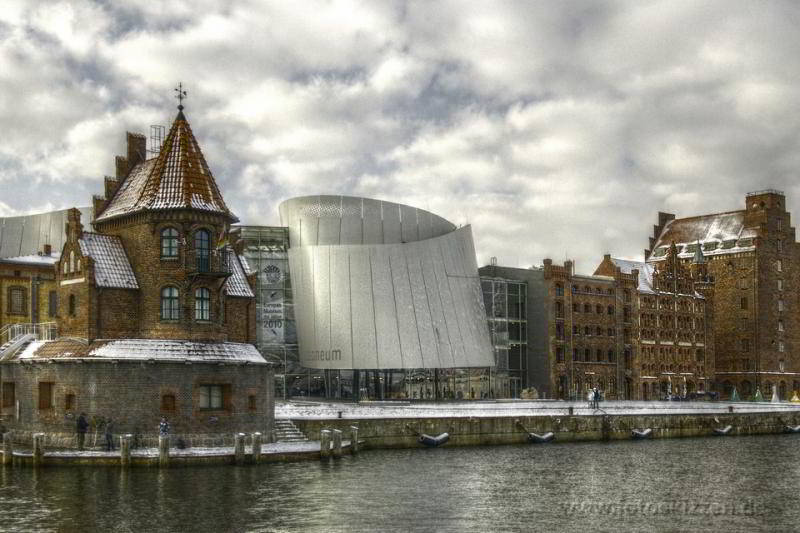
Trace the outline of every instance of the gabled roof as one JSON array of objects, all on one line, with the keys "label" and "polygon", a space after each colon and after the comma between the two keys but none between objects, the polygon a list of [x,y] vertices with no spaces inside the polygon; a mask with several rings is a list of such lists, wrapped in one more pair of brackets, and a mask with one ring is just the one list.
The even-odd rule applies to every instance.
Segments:
[{"label": "gabled roof", "polygon": [[749,251],[755,248],[753,238],[758,236],[757,230],[745,227],[745,210],[729,212],[671,220],[666,224],[652,249],[653,253],[647,261],[655,261],[663,259],[666,254],[665,250],[674,242],[678,249],[678,258],[694,258],[696,248],[698,244],[703,247],[703,252],[706,256]]},{"label": "gabled roof", "polygon": [[124,215],[146,210],[195,209],[223,214],[233,221],[237,220],[226,205],[184,114],[181,110],[176,117],[157,157],[138,164],[132,169],[96,221],[101,221]]},{"label": "gabled roof", "polygon": [[233,251],[232,247],[228,246],[227,250],[230,255],[231,270],[231,274],[226,281],[224,287],[227,295],[234,297],[255,297],[247,280],[246,276],[251,273],[249,266],[245,258],[237,254]]},{"label": "gabled roof", "polygon": [[94,233],[84,232],[79,242],[82,255],[93,259],[95,264],[95,283],[97,287],[132,289],[138,289],[139,287],[134,273],[119,237]]}]

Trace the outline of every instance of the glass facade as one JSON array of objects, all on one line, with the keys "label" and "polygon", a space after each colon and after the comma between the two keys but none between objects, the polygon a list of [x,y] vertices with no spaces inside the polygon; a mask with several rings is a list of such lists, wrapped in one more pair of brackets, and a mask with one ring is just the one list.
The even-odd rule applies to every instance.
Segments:
[{"label": "glass facade", "polygon": [[495,374],[492,378],[493,384],[497,391],[498,397],[506,397],[519,398],[522,389],[526,387],[527,318],[526,314],[527,296],[527,283],[517,281],[500,279],[482,278],[481,284],[490,333],[495,356]]}]

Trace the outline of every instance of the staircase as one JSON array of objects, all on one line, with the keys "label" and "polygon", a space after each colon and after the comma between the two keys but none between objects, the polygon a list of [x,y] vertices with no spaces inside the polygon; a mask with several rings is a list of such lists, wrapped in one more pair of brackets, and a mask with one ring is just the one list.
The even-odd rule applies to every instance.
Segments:
[{"label": "staircase", "polygon": [[294,424],[290,419],[275,419],[274,424],[275,442],[296,442],[307,441],[309,440]]},{"label": "staircase", "polygon": [[57,335],[57,329],[55,323],[49,322],[48,323],[32,324],[28,323],[24,324],[11,324],[0,329],[0,361],[11,357],[25,348],[32,342],[38,340],[54,340]]}]

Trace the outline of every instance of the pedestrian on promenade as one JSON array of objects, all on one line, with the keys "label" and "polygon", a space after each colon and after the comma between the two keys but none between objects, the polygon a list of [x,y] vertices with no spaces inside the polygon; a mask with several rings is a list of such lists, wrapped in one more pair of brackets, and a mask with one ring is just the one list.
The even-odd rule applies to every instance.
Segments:
[{"label": "pedestrian on promenade", "polygon": [[168,422],[166,417],[162,417],[160,422],[159,425],[159,435],[163,436],[167,436],[169,434],[170,430],[170,426]]},{"label": "pedestrian on promenade", "polygon": [[77,420],[77,442],[79,450],[83,450],[85,442],[85,437],[88,430],[89,426],[85,413],[81,412]]},{"label": "pedestrian on promenade", "polygon": [[598,410],[599,406],[599,392],[597,387],[592,388],[593,402],[593,408]]},{"label": "pedestrian on promenade", "polygon": [[105,428],[106,451],[114,451],[115,447],[114,446],[113,438],[114,422],[112,418],[108,417],[106,421]]}]

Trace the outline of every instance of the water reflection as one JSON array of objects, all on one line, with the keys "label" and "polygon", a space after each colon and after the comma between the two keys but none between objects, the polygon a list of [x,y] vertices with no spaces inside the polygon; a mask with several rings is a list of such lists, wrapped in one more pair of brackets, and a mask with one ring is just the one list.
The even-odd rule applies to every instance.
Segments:
[{"label": "water reflection", "polygon": [[0,531],[106,530],[111,531],[254,531],[273,530],[316,531],[418,531],[629,530],[731,530],[794,529],[800,514],[795,484],[800,468],[799,436],[767,436],[718,439],[683,439],[654,441],[418,450],[375,451],[329,463],[312,462],[244,467],[203,467],[170,469],[54,468],[40,470],[0,467]]}]

